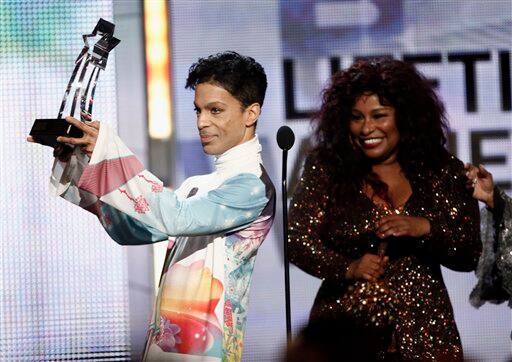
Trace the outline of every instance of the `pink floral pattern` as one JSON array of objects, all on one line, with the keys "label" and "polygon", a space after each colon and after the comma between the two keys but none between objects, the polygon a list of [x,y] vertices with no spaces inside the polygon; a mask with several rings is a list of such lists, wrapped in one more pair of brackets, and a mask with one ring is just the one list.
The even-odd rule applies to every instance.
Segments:
[{"label": "pink floral pattern", "polygon": [[231,329],[233,328],[232,308],[230,299],[225,302],[224,309],[224,322],[225,326]]},{"label": "pink floral pattern", "polygon": [[158,193],[163,191],[163,185],[158,182],[151,180],[145,177],[144,175],[140,174],[137,176],[143,179],[147,182],[151,184],[152,186],[151,190],[155,193]]},{"label": "pink floral pattern", "polygon": [[137,213],[142,214],[146,213],[146,212],[150,211],[149,205],[147,201],[142,194],[135,198],[129,195],[127,191],[122,189],[118,189],[121,193],[126,195],[134,205],[134,209]]}]

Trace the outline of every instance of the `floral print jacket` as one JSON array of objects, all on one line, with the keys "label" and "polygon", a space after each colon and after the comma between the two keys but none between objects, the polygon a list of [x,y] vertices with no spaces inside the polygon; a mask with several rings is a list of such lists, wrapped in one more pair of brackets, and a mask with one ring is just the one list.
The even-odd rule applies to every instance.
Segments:
[{"label": "floral print jacket", "polygon": [[53,192],[95,214],[111,237],[121,245],[136,245],[168,240],[169,244],[144,355],[146,361],[172,360],[189,361],[240,361],[251,277],[257,251],[273,223],[275,204],[275,189],[262,165],[260,143],[256,137],[227,151],[215,159],[214,173],[188,178],[175,192],[163,187],[162,183],[143,166],[107,124],[102,123],[95,149],[90,159],[77,147],[68,162],[55,161],[51,181]]}]

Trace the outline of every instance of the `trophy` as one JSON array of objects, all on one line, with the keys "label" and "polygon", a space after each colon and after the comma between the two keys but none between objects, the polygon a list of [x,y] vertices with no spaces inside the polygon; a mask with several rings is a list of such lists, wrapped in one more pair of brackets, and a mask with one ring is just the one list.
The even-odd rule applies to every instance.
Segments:
[{"label": "trophy", "polygon": [[[115,25],[105,20],[100,18],[92,33],[83,35],[84,46],[75,62],[75,66],[68,84],[56,119],[36,119],[30,133],[35,142],[54,148],[54,155],[60,158],[70,155],[73,149],[56,141],[57,137],[62,136],[79,138],[83,136],[83,132],[70,124],[63,119],[63,114],[74,116],[79,101],[80,115],[81,122],[85,121],[82,112],[92,115],[94,96],[100,72],[105,69],[110,51],[121,41],[113,36]],[[92,50],[89,41],[99,36],[99,40],[93,45]]]}]

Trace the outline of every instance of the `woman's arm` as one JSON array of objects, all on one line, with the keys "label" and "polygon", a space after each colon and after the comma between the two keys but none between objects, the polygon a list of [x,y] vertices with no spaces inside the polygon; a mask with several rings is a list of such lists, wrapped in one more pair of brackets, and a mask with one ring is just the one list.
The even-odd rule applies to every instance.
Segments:
[{"label": "woman's arm", "polygon": [[434,203],[432,210],[427,210],[426,218],[430,220],[431,231],[421,241],[432,256],[445,266],[456,271],[470,271],[476,268],[482,247],[480,237],[480,221],[478,203],[466,188],[466,180],[462,162],[451,156],[441,173],[432,183]]},{"label": "woman's arm", "polygon": [[326,171],[314,156],[310,155],[306,160],[302,176],[290,204],[289,227],[289,236],[288,240],[290,260],[301,269],[314,276],[322,279],[338,281],[344,279],[350,264],[354,261],[327,246],[323,232],[328,215],[326,210],[332,188],[328,181]]}]

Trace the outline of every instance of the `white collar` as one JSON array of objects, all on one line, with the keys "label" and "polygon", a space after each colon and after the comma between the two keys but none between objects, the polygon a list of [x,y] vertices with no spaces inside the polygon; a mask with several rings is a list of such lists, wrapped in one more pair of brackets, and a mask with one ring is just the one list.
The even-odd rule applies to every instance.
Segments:
[{"label": "white collar", "polygon": [[246,171],[248,168],[252,169],[259,166],[262,162],[261,157],[261,144],[259,143],[258,136],[256,135],[251,139],[226,151],[222,154],[218,156],[215,156],[215,170],[220,173],[238,173]]}]

